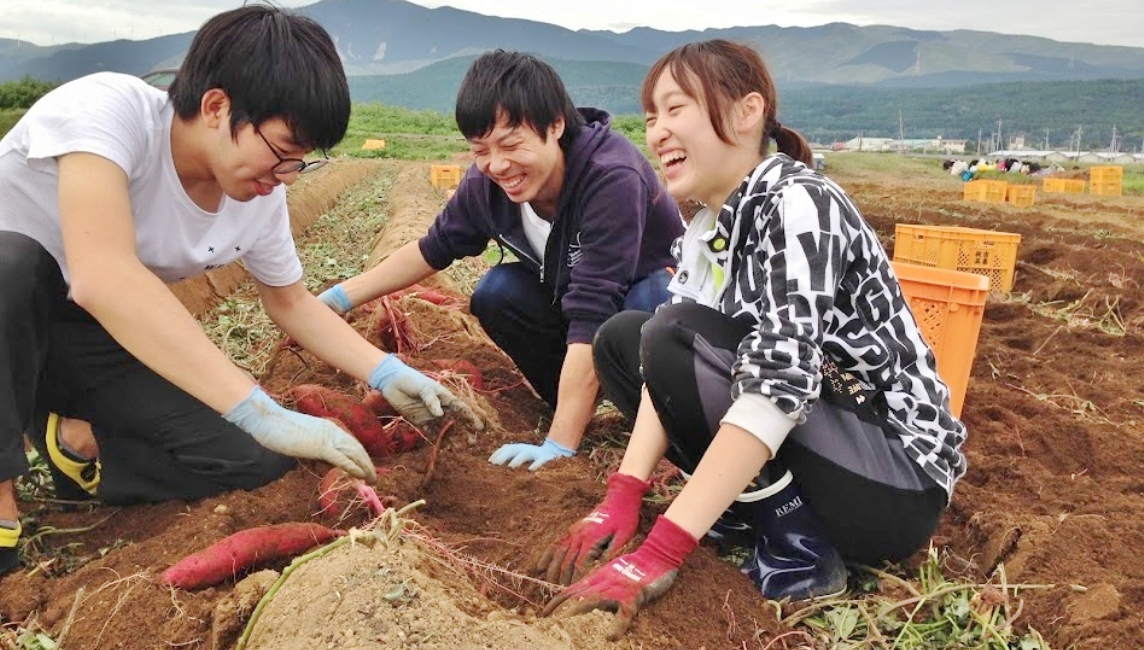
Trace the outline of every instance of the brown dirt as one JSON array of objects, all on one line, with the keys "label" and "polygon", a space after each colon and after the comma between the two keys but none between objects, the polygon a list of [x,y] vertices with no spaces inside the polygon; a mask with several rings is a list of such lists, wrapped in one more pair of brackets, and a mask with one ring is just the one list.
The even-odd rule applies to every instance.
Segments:
[{"label": "brown dirt", "polygon": [[[838,177],[891,248],[894,222],[971,226],[1022,234],[1013,296],[993,298],[986,310],[963,417],[969,428],[969,470],[933,543],[963,560],[962,575],[982,581],[1002,565],[1009,584],[1029,584],[1018,624],[1038,628],[1056,648],[1132,648],[1144,641],[1144,481],[1144,381],[1140,375],[1144,321],[1144,198],[1044,197],[1031,209],[961,202],[959,182],[941,177],[900,179],[864,173]],[[457,426],[444,437],[431,475],[432,444],[390,460],[379,489],[400,504],[427,500],[415,513],[417,539],[372,548],[356,546],[312,562],[294,574],[256,627],[255,648],[764,648],[781,632],[774,610],[758,598],[736,569],[705,545],[689,559],[675,588],[641,614],[626,640],[612,645],[600,639],[607,615],[537,621],[534,614],[550,593],[546,585],[523,577],[548,544],[602,496],[603,477],[621,453],[609,441],[625,429],[615,415],[598,417],[589,431],[588,452],[534,474],[490,466],[485,458],[503,442],[539,437],[546,409],[464,311],[447,310],[410,297],[391,304],[408,315],[416,347],[405,354],[411,363],[429,370],[429,359],[460,357],[472,360],[486,375],[484,391],[464,394],[493,421],[482,435]],[[27,624],[31,617],[72,648],[230,648],[267,578],[190,593],[160,588],[155,578],[170,562],[232,532],[252,525],[311,519],[316,511],[316,485],[324,467],[307,463],[272,485],[195,502],[112,509],[99,506],[68,512],[52,505],[36,516],[39,524],[61,530],[96,525],[90,532],[46,536],[45,544],[87,562],[69,572],[58,562],[0,580],[0,616]],[[422,232],[442,200],[427,183],[427,171],[412,163],[386,165],[382,172],[396,175],[390,206],[417,206],[408,217],[397,214],[381,239],[388,251]],[[312,380],[353,392],[361,388],[303,353],[282,352],[263,380],[272,391]],[[663,505],[644,508],[644,531]],[[370,316],[357,313],[353,324],[368,333]],[[428,428],[425,438],[437,441],[439,429]]]}]

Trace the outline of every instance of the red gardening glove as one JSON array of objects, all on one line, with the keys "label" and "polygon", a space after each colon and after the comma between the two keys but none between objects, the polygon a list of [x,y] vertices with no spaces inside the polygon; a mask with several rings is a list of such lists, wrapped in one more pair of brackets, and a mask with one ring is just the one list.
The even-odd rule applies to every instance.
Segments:
[{"label": "red gardening glove", "polygon": [[574,575],[581,571],[586,564],[600,557],[609,558],[630,541],[638,527],[639,511],[643,496],[650,488],[650,484],[629,475],[614,473],[608,477],[608,490],[602,502],[588,515],[571,526],[565,536],[546,550],[537,567],[537,571],[544,571],[549,582],[566,585],[571,583]]},{"label": "red gardening glove", "polygon": [[564,590],[547,605],[541,616],[548,616],[569,599],[577,599],[570,615],[580,614],[597,609],[617,612],[616,625],[608,636],[609,641],[616,641],[626,633],[634,617],[643,606],[664,593],[673,583],[684,560],[699,542],[689,533],[661,515],[645,541],[637,551],[620,557]]}]

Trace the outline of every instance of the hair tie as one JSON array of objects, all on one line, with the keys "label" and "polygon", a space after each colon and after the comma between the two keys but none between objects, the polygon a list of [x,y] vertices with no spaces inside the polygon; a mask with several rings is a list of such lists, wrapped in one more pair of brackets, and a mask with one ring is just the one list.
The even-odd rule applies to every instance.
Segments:
[{"label": "hair tie", "polygon": [[774,135],[781,131],[783,127],[780,122],[776,119],[774,119],[771,131],[772,135]]}]

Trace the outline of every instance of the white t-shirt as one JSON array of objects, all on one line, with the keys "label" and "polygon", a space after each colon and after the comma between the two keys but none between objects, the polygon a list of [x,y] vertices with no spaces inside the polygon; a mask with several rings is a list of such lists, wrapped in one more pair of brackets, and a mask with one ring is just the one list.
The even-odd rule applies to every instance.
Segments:
[{"label": "white t-shirt", "polygon": [[534,251],[540,260],[544,259],[547,242],[551,232],[552,226],[551,222],[545,220],[536,213],[528,202],[521,204],[522,225],[526,237]]},{"label": "white t-shirt", "polygon": [[114,162],[127,173],[138,256],[142,263],[166,283],[192,277],[240,259],[253,276],[269,286],[285,286],[301,280],[302,270],[291,234],[284,187],[277,187],[272,194],[242,203],[225,196],[217,212],[204,211],[189,198],[177,176],[170,147],[170,136],[174,110],[165,93],[134,77],[115,73],[97,73],[62,85],[39,100],[0,142],[0,230],[15,231],[35,239],[55,258],[70,285],[70,279],[63,248],[58,199],[58,156],[74,152],[94,153]]}]

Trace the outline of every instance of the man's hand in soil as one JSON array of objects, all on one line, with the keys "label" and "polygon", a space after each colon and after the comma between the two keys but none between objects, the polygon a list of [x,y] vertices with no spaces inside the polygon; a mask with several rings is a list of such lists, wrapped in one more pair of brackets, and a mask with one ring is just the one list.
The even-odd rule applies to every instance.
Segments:
[{"label": "man's hand in soil", "polygon": [[402,362],[396,355],[388,354],[369,376],[369,385],[373,388],[379,390],[386,399],[401,415],[414,424],[420,426],[444,414],[446,409],[464,418],[474,429],[482,430],[485,426],[468,405],[440,384]]},{"label": "man's hand in soil", "polygon": [[496,465],[507,465],[511,468],[516,468],[527,462],[531,462],[528,469],[533,472],[554,459],[574,456],[576,452],[561,445],[550,439],[546,439],[542,445],[534,445],[526,443],[513,443],[504,445],[495,451],[489,458],[490,463]]},{"label": "man's hand in soil", "polygon": [[265,448],[287,456],[325,461],[342,469],[352,476],[372,482],[376,481],[376,472],[368,454],[362,446],[352,435],[328,420],[297,413],[284,408],[266,394],[262,388],[256,387],[251,394],[222,417],[249,434]]},{"label": "man's hand in soil", "polygon": [[629,475],[614,473],[608,477],[608,491],[601,503],[588,515],[571,526],[565,536],[547,549],[537,567],[538,571],[544,572],[549,582],[567,585],[589,563],[599,558],[608,559],[618,552],[632,539],[638,526],[642,498],[649,488],[649,484]]},{"label": "man's hand in soil", "polygon": [[698,543],[694,537],[661,515],[647,538],[637,551],[617,558],[566,589],[547,605],[541,616],[549,616],[568,600],[575,600],[570,615],[582,614],[597,609],[617,611],[616,625],[607,637],[611,641],[616,641],[627,632],[634,617],[644,605],[663,594],[673,583],[684,560]]}]

